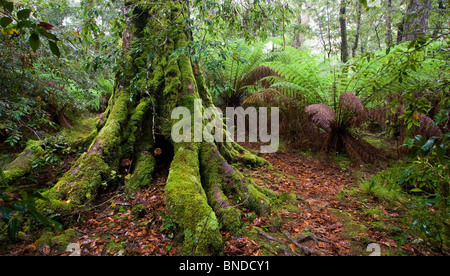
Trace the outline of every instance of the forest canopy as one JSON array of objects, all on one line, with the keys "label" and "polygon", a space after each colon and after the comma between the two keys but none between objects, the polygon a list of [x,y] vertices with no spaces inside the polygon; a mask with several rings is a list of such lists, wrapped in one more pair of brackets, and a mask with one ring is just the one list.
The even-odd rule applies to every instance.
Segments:
[{"label": "forest canopy", "polygon": [[[217,255],[225,256],[298,255],[368,255],[370,244],[376,244],[383,255],[449,255],[449,220],[449,126],[450,116],[449,65],[450,20],[448,2],[441,0],[322,0],[315,1],[203,0],[178,1],[103,0],[0,0],[0,255],[70,255],[69,244],[81,255]],[[243,141],[196,140],[196,129],[183,126],[198,122],[210,135],[225,137],[240,135],[238,129],[227,124],[243,110],[242,125],[249,127]],[[278,135],[276,152],[257,152]],[[178,107],[193,115],[183,121],[173,113]],[[174,125],[184,131],[180,139],[173,140]],[[226,110],[237,111],[231,118],[224,116]],[[270,119],[260,117],[268,109]],[[252,133],[251,126],[265,128]]]}]

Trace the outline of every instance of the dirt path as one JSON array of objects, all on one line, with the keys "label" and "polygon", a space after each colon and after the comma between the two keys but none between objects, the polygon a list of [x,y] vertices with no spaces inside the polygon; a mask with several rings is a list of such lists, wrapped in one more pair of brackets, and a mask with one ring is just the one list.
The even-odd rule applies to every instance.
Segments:
[{"label": "dirt path", "polygon": [[[311,234],[326,241],[310,242],[304,244],[324,255],[345,256],[349,255],[390,254],[397,250],[397,242],[391,238],[402,231],[401,227],[388,233],[378,225],[386,225],[402,215],[395,210],[385,209],[378,201],[367,194],[363,194],[364,202],[360,201],[362,196],[356,196],[352,191],[362,192],[355,180],[354,168],[349,167],[343,168],[333,162],[327,162],[313,155],[308,157],[300,153],[280,151],[274,154],[263,155],[274,167],[270,169],[260,169],[247,172],[261,185],[276,191],[280,194],[295,194],[298,203],[289,202],[296,206],[282,210],[282,228],[275,231],[282,233],[287,230],[294,239],[305,234]],[[410,245],[404,244],[401,249],[403,254],[417,254],[419,250]],[[280,237],[279,240],[288,245],[291,250],[296,248],[287,237]],[[370,213],[370,210],[379,210],[380,215]],[[370,251],[367,246],[376,247],[378,251]],[[294,251],[285,250],[284,255],[294,253]],[[250,144],[244,145],[251,148]]]}]

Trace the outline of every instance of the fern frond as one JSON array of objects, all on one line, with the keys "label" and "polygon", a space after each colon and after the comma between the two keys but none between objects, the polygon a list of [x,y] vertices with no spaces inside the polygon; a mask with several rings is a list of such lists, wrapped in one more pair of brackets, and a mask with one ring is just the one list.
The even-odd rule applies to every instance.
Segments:
[{"label": "fern frond", "polygon": [[262,82],[263,87],[268,88],[270,85],[270,83],[266,77],[279,76],[277,72],[266,66],[259,66],[254,69],[248,73],[244,75],[242,79],[237,82],[236,88],[237,90],[241,89],[246,86],[256,85],[258,82]]}]

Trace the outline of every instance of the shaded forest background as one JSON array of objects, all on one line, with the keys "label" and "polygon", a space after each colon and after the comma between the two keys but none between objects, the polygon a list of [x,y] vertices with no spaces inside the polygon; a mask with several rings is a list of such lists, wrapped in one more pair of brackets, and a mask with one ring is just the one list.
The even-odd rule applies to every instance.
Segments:
[{"label": "shaded forest background", "polygon": [[[449,109],[449,46],[450,22],[448,2],[441,0],[400,0],[366,1],[362,0],[318,1],[221,1],[190,1],[189,31],[193,38],[186,48],[175,49],[173,58],[188,54],[203,76],[217,107],[281,107],[282,152],[296,152],[338,165],[342,169],[356,171],[358,192],[375,198],[381,206],[403,209],[402,227],[390,230],[399,249],[408,242],[424,247],[429,255],[448,254],[449,238]],[[123,34],[132,10],[121,1],[81,0],[36,1],[32,0],[10,1],[0,0],[0,165],[1,171],[0,202],[0,244],[6,249],[23,240],[37,240],[32,234],[43,230],[62,231],[67,218],[57,213],[43,215],[35,203],[42,198],[41,192],[51,187],[87,149],[96,135],[114,88],[116,78],[123,73]],[[122,160],[120,168],[103,181],[103,194],[125,185],[132,175],[130,160]],[[130,93],[138,93],[146,72],[142,70],[130,83]],[[131,49],[138,53],[157,46],[151,39],[141,41],[141,48]],[[159,218],[165,231],[173,226],[168,213]],[[146,66],[152,57],[141,59],[133,62]],[[381,216],[378,209],[374,207],[370,216]]]}]

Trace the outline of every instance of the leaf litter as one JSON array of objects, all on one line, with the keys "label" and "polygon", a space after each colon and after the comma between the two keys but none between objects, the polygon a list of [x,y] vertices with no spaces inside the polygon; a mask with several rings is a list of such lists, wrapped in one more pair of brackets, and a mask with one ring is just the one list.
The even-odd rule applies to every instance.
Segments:
[{"label": "leaf litter", "polygon": [[[347,189],[357,186],[351,169],[342,169],[334,163],[307,156],[291,151],[263,155],[273,166],[269,168],[248,169],[242,168],[247,177],[251,177],[258,184],[279,193],[282,205],[289,202],[289,207],[278,210],[281,220],[277,227],[271,220],[273,213],[259,216],[243,207],[243,220],[246,230],[240,235],[234,236],[225,230],[221,231],[224,242],[223,254],[227,256],[304,255],[306,249],[310,255],[344,256],[349,255],[364,255],[363,250],[369,242],[374,242],[389,248],[395,248],[397,244],[390,236],[373,228],[368,223],[372,220],[361,212],[361,202],[351,196],[346,196],[344,200],[337,196]],[[169,216],[164,201],[164,188],[168,173],[166,169],[156,174],[152,185],[131,197],[126,196],[121,190],[103,194],[96,206],[82,216],[83,220],[73,227],[80,235],[77,241],[82,256],[99,256],[128,255],[151,256],[176,256],[179,252],[176,239],[176,229]],[[72,252],[59,253],[46,246],[40,250],[36,245],[38,241],[29,239],[14,246],[6,255],[68,255]],[[335,213],[344,212],[351,215],[350,220],[368,226],[350,237],[346,237],[345,221]],[[418,252],[417,248],[406,244],[401,248],[407,252]],[[400,215],[393,210],[382,210],[393,218]],[[268,240],[281,246],[272,249],[266,245]],[[257,230],[258,235],[245,235],[253,230]],[[296,195],[294,200],[284,196],[290,194]],[[251,144],[244,145],[251,149]]]}]

